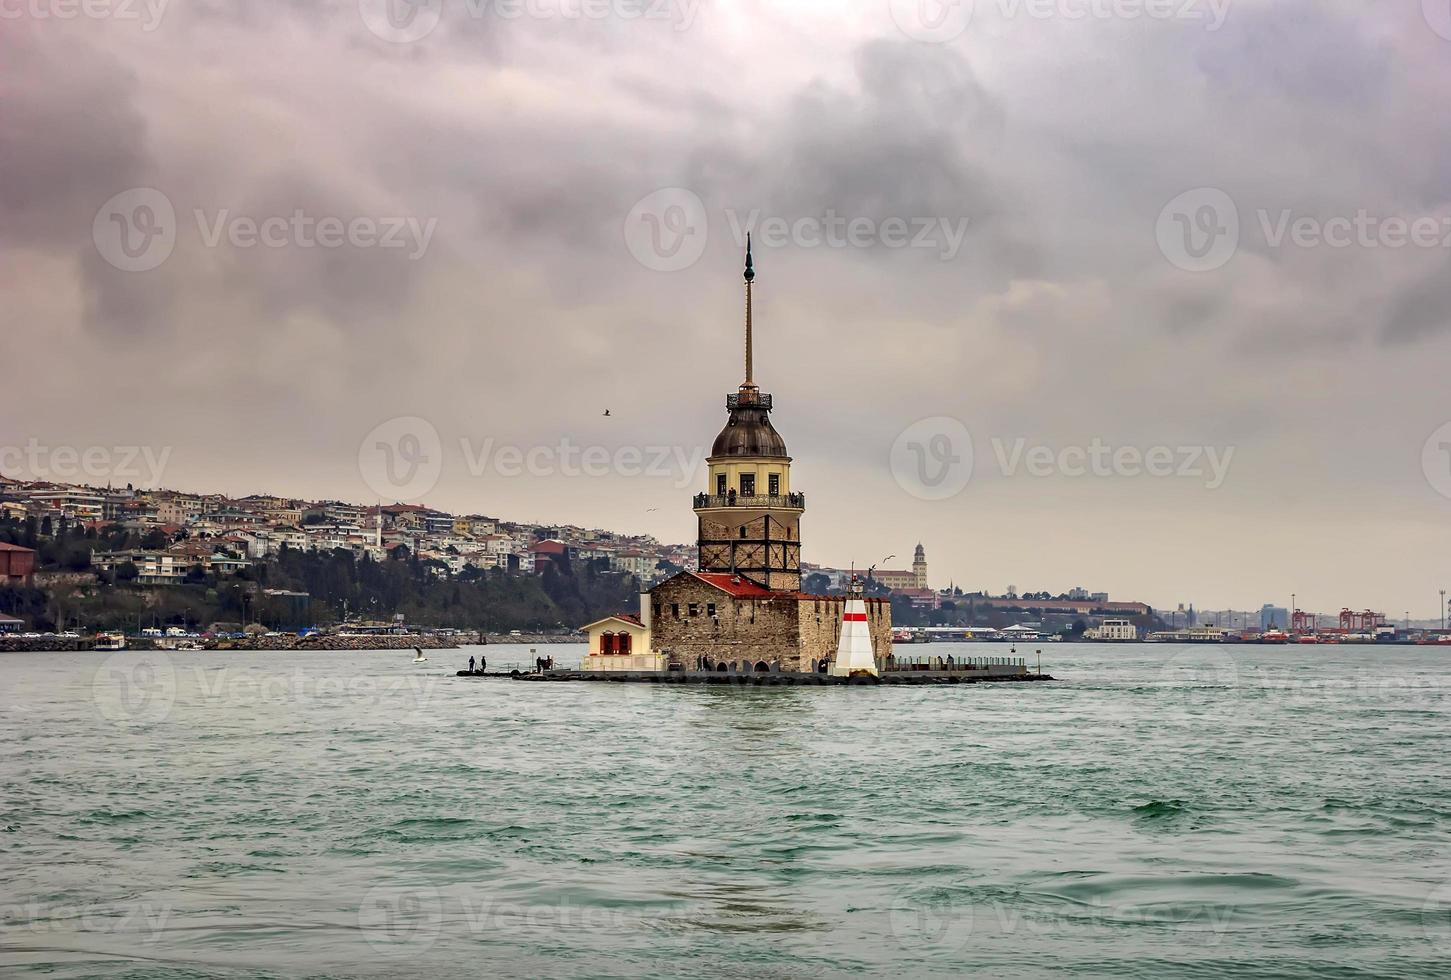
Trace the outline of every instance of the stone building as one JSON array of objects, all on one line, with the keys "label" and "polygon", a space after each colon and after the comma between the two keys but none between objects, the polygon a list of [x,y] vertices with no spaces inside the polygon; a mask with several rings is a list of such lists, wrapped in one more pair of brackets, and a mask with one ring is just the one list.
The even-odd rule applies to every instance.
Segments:
[{"label": "stone building", "polygon": [[895,592],[925,591],[929,589],[927,566],[924,546],[919,542],[915,550],[913,563],[910,570],[896,569],[874,568],[870,570],[870,578],[879,584]]},{"label": "stone building", "polygon": [[[821,671],[836,652],[846,598],[801,593],[801,524],[806,498],[791,485],[791,461],[784,439],[771,422],[772,396],[760,391],[753,376],[752,291],[755,275],[748,241],[745,274],[746,295],[744,381],[726,400],[727,419],[708,456],[707,490],[693,498],[698,524],[698,572],[683,572],[655,586],[642,604],[642,619],[649,624],[649,644],[668,669],[728,671]],[[891,604],[879,598],[867,601],[869,628],[879,660],[891,652]]]},{"label": "stone building", "polygon": [[[718,572],[683,572],[655,587],[649,594],[650,644],[667,667],[687,670],[821,672],[838,647],[846,596],[818,596],[796,591],[770,590],[742,575]],[[867,599],[868,628],[879,660],[891,651],[891,609],[886,599]]]}]

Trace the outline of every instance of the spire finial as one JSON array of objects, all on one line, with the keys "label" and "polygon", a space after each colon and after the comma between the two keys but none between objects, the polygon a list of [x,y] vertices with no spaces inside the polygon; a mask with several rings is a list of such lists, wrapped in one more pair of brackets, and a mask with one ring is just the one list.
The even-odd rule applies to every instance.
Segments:
[{"label": "spire finial", "polygon": [[746,254],[746,260],[744,276],[746,295],[745,326],[745,379],[741,388],[754,388],[753,372],[752,286],[755,275],[753,264],[750,233],[748,231]]}]

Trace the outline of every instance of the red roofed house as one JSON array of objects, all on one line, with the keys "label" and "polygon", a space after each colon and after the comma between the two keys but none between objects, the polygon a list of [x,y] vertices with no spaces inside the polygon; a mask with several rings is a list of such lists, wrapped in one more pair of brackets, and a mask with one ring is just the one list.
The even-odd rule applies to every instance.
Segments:
[{"label": "red roofed house", "polygon": [[546,539],[530,544],[527,550],[533,558],[535,572],[542,572],[546,566],[546,562],[552,560],[558,562],[572,560],[575,556],[574,549],[563,542],[556,539]]},{"label": "red roofed house", "polygon": [[0,584],[9,585],[29,585],[33,579],[36,551],[8,543],[0,543]]},{"label": "red roofed house", "polygon": [[660,657],[651,650],[649,626],[638,616],[618,613],[582,627],[589,637],[589,651],[581,663],[582,670],[621,671],[660,671],[665,669]]}]

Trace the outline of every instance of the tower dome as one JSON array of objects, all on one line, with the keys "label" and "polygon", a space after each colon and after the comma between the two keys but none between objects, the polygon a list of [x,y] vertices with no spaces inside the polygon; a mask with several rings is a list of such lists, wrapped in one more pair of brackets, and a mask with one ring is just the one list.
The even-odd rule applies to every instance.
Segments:
[{"label": "tower dome", "polygon": [[715,439],[711,451],[711,458],[736,457],[758,457],[789,458],[783,437],[772,426],[769,417],[771,403],[769,395],[763,395],[744,387],[740,393],[727,398],[729,416],[726,424]]}]

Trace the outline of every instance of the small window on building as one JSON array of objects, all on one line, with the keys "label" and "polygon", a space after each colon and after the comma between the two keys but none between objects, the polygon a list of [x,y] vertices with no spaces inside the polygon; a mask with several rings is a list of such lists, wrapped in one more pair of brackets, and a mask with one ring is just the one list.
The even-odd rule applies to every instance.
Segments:
[{"label": "small window on building", "polygon": [[768,476],[768,494],[771,496],[778,496],[780,493],[780,475],[773,473]]},{"label": "small window on building", "polygon": [[740,492],[742,496],[755,496],[755,478],[754,474],[742,474],[740,478]]},{"label": "small window on building", "polygon": [[746,538],[747,530],[743,524],[739,529],[739,536],[742,540]]},{"label": "small window on building", "polygon": [[688,615],[692,617],[698,616],[699,608],[697,603],[688,603]]},{"label": "small window on building", "polygon": [[714,618],[717,614],[717,608],[715,603],[707,603],[707,616]]},{"label": "small window on building", "polygon": [[654,618],[659,618],[661,614],[661,604],[657,602],[652,604],[652,613]]},{"label": "small window on building", "polygon": [[723,473],[716,476],[716,493],[720,496],[725,496],[727,492],[727,475]]},{"label": "small window on building", "polygon": [[678,603],[671,603],[671,613],[673,618],[678,619],[679,617],[679,607]]}]

